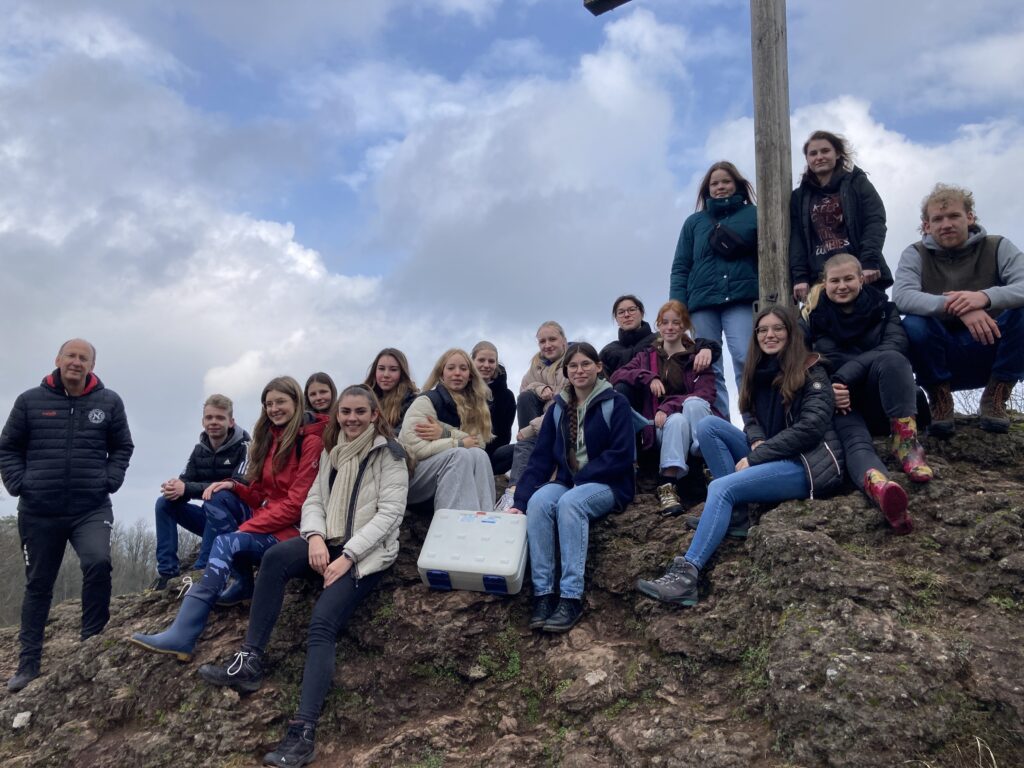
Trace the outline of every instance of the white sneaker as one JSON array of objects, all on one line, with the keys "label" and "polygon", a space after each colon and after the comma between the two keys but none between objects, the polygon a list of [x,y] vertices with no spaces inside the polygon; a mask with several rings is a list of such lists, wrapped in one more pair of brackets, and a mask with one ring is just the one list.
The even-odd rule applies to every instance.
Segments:
[{"label": "white sneaker", "polygon": [[506,489],[496,503],[493,511],[504,512],[513,507],[514,501],[514,492],[508,489]]}]

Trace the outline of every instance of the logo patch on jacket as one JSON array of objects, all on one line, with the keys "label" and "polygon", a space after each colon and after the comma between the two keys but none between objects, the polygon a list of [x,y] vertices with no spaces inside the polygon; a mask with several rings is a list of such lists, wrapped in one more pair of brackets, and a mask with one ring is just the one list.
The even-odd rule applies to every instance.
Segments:
[{"label": "logo patch on jacket", "polygon": [[89,421],[94,424],[99,424],[103,422],[105,418],[105,412],[102,410],[97,408],[90,411],[87,415]]},{"label": "logo patch on jacket", "polygon": [[41,412],[41,416],[48,417],[53,417],[57,416],[57,410],[45,410]]},{"label": "logo patch on jacket", "polygon": [[821,390],[823,385],[819,382],[816,381],[812,383],[812,388],[816,390]]}]

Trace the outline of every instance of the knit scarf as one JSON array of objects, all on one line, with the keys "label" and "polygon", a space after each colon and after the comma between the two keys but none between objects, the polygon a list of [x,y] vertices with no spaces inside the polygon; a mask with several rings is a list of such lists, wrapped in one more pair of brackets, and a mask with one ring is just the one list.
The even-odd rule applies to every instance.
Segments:
[{"label": "knit scarf", "polygon": [[357,437],[349,442],[342,433],[337,445],[332,449],[329,455],[330,466],[337,471],[326,507],[327,541],[343,538],[345,531],[347,508],[353,492],[360,464],[372,448],[377,432],[372,423]]}]

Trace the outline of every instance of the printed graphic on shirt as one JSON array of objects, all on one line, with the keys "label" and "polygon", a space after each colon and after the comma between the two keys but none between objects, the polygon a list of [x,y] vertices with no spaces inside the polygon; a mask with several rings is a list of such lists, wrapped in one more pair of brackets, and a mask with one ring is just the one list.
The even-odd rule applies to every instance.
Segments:
[{"label": "printed graphic on shirt", "polygon": [[810,217],[816,241],[815,246],[815,256],[824,259],[848,249],[850,243],[838,192],[817,197],[811,204]]}]

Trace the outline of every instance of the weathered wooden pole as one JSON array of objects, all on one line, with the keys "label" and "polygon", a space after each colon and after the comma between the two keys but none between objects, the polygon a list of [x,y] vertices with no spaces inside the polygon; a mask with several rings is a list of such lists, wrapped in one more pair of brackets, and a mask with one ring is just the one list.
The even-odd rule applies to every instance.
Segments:
[{"label": "weathered wooden pole", "polygon": [[790,233],[789,206],[792,186],[787,47],[786,0],[750,0],[755,137],[756,187],[758,202],[759,299],[761,307],[777,303],[792,303],[788,264],[788,248]]}]

